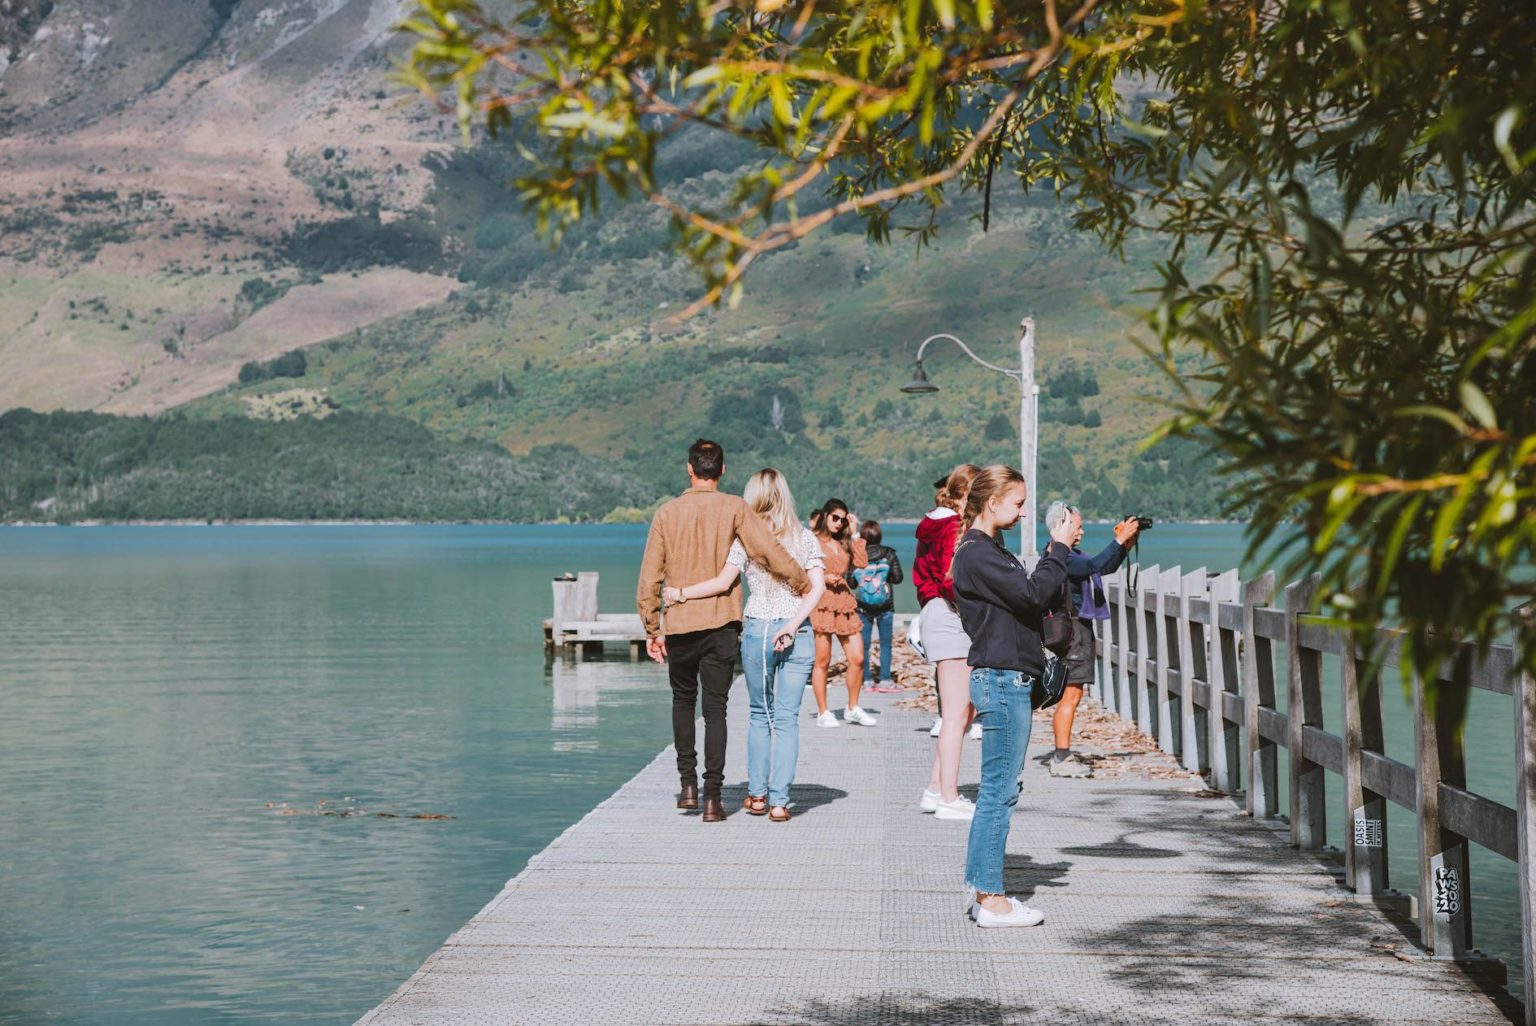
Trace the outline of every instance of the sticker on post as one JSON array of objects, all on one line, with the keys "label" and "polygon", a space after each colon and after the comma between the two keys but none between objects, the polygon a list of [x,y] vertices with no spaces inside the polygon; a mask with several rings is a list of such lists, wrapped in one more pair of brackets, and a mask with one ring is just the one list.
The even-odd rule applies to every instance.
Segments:
[{"label": "sticker on post", "polygon": [[1353,842],[1356,847],[1373,848],[1381,848],[1383,844],[1383,825],[1380,819],[1355,818],[1354,823],[1354,835]]},{"label": "sticker on post", "polygon": [[1462,909],[1460,876],[1457,867],[1436,867],[1433,876],[1433,910],[1436,915],[1456,916]]}]

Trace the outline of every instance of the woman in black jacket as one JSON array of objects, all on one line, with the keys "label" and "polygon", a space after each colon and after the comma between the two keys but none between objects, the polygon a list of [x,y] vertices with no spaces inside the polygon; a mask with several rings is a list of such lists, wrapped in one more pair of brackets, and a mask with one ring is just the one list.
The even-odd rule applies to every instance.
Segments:
[{"label": "woman in black jacket", "polygon": [[1010,822],[1021,788],[1019,779],[1030,735],[1032,711],[1031,692],[1044,668],[1041,616],[1059,595],[1066,577],[1071,524],[1053,526],[1050,541],[1031,575],[1002,545],[1001,532],[1017,524],[1026,498],[1024,477],[1014,468],[992,465],[972,482],[953,563],[953,578],[960,618],[971,643],[968,661],[971,667],[970,694],[983,734],[981,782],[968,840],[965,875],[967,910],[981,927],[1035,926],[1044,920],[1043,914],[1003,894],[1003,864]]}]

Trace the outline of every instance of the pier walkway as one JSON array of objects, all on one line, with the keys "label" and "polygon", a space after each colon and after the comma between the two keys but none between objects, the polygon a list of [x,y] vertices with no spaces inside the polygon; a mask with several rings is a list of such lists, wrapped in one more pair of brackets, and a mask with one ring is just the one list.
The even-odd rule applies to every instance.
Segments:
[{"label": "pier walkway", "polygon": [[[1519,1010],[1500,1004],[1447,963],[1423,958],[1406,927],[1352,898],[1328,869],[1185,774],[1124,774],[1085,780],[1053,780],[1038,760],[1050,747],[1039,719],[1009,844],[1007,885],[1047,914],[1043,927],[981,931],[963,915],[961,881],[967,823],[939,821],[915,809],[933,757],[926,713],[895,708],[890,696],[868,696],[864,706],[882,714],[879,728],[816,729],[805,716],[793,822],[780,825],[742,813],[746,701],[740,685],[733,691],[725,824],[708,824],[672,809],[677,782],[670,748],[539,855],[359,1026],[758,1024],[1094,1024],[1365,1023],[1504,1024]],[[962,781],[976,781],[979,745],[967,742]]]}]

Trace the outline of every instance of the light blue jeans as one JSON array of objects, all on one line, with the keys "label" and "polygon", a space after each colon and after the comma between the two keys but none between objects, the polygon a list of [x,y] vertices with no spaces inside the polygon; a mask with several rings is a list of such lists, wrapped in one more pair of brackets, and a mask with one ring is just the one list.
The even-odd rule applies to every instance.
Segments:
[{"label": "light blue jeans", "polygon": [[1004,859],[1010,823],[1022,786],[1019,780],[1031,732],[1033,678],[1020,671],[975,667],[970,675],[970,696],[982,734],[981,781],[968,839],[965,873],[966,886],[990,894],[1004,893]]},{"label": "light blue jeans", "polygon": [[799,711],[814,660],[814,635],[808,621],[799,628],[792,647],[776,653],[771,641],[787,620],[746,619],[741,641],[741,658],[748,692],[750,713],[747,752],[748,773],[747,794],[767,797],[770,806],[788,806],[798,754]]}]

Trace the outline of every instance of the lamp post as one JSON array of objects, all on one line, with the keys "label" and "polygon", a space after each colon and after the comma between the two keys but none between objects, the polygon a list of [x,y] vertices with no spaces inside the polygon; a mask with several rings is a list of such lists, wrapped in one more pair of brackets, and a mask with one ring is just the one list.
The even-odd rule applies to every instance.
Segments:
[{"label": "lamp post", "polygon": [[1039,390],[1034,378],[1034,322],[1032,317],[1025,317],[1021,322],[1019,346],[1021,365],[1019,369],[1000,367],[982,359],[957,337],[946,333],[933,334],[924,340],[918,350],[913,380],[900,389],[906,394],[930,394],[938,392],[939,388],[928,380],[923,364],[923,354],[930,343],[941,338],[955,343],[971,360],[986,368],[1006,375],[1019,383],[1021,390],[1019,422],[1021,443],[1021,470],[1026,476],[1027,503],[1022,522],[1021,554],[1031,565],[1037,555],[1036,540],[1038,396]]}]

